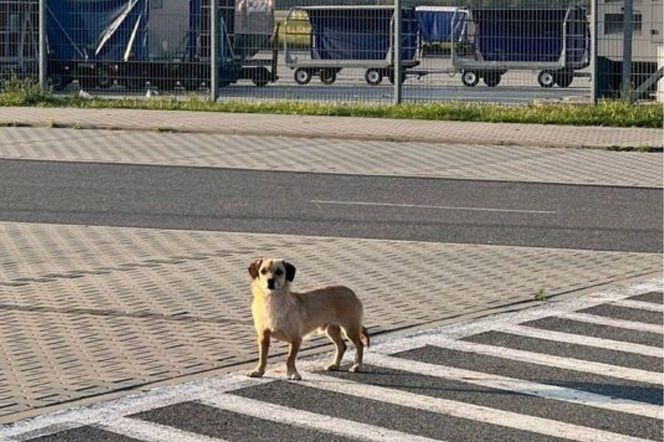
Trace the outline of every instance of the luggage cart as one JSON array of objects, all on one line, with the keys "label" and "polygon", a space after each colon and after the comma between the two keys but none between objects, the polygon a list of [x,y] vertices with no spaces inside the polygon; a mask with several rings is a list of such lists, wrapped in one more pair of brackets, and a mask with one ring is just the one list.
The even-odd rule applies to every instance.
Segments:
[{"label": "luggage cart", "polygon": [[[316,6],[290,8],[283,28],[285,61],[287,66],[294,70],[294,80],[301,85],[307,85],[314,76],[318,76],[323,84],[330,85],[336,81],[337,75],[343,68],[360,68],[365,70],[364,80],[371,85],[379,85],[385,76],[394,83],[393,42],[393,8],[381,6]],[[407,70],[418,65],[418,34],[414,8],[403,8],[402,13],[402,54],[403,78],[405,78]]]},{"label": "luggage cart", "polygon": [[240,79],[249,79],[258,87],[262,87],[271,82],[277,81],[278,45],[279,24],[275,28],[274,9],[274,0],[237,0],[235,6],[235,19],[234,26],[235,30],[234,47],[235,52],[242,60],[242,67],[240,73]]},{"label": "luggage cart", "polygon": [[[464,19],[468,21],[466,37],[462,42],[451,39],[452,48],[451,55],[453,68],[462,73],[462,81],[465,86],[474,87],[482,78],[489,87],[495,87],[500,83],[502,75],[509,70],[528,70],[539,71],[538,80],[541,87],[569,87],[575,76],[582,76],[577,72],[590,64],[590,37],[586,9],[582,7],[574,6],[564,9],[471,9]],[[459,13],[458,10],[453,19],[453,23]]]}]

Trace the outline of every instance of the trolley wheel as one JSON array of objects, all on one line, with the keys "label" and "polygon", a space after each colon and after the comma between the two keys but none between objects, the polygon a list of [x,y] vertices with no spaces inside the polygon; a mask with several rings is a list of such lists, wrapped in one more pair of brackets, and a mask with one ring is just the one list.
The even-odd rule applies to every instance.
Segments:
[{"label": "trolley wheel", "polygon": [[473,87],[477,85],[478,84],[480,79],[478,74],[474,71],[463,71],[461,78],[463,84],[468,87]]},{"label": "trolley wheel", "polygon": [[566,88],[570,86],[573,81],[574,77],[574,73],[571,71],[558,71],[553,74],[555,84],[562,88]]},{"label": "trolley wheel", "polygon": [[204,82],[205,81],[200,79],[194,78],[187,78],[183,81],[183,85],[186,91],[198,91],[202,86]]},{"label": "trolley wheel", "polygon": [[270,81],[271,74],[268,68],[264,67],[256,67],[252,72],[252,81],[256,87],[263,87],[267,85]]},{"label": "trolley wheel", "polygon": [[[51,88],[56,91],[60,91],[64,89],[66,85],[65,80],[63,76],[59,74],[54,74],[49,76],[49,83]],[[1,79],[0,81],[0,90],[1,88]]]},{"label": "trolley wheel", "polygon": [[[394,84],[395,82],[395,78],[394,71],[395,70],[391,69],[390,70],[388,73],[388,78],[391,84]],[[401,83],[404,83],[406,79],[406,73],[404,69],[402,69],[401,74]]]},{"label": "trolley wheel", "polygon": [[299,68],[295,71],[294,76],[295,82],[301,85],[305,85],[309,83],[311,81],[312,75],[311,71],[307,69],[303,68]]},{"label": "trolley wheel", "polygon": [[550,88],[554,86],[555,82],[554,74],[550,71],[541,71],[538,75],[537,79],[540,86],[544,88]]},{"label": "trolley wheel", "polygon": [[105,89],[111,87],[112,83],[112,78],[110,69],[108,66],[102,65],[97,70],[97,86]]},{"label": "trolley wheel", "polygon": [[365,80],[369,85],[376,86],[380,84],[382,82],[383,76],[382,72],[378,69],[373,68],[369,69],[365,72]]},{"label": "trolley wheel", "polygon": [[331,85],[336,81],[336,77],[337,73],[334,69],[324,69],[320,71],[320,79],[323,84],[327,85]]},{"label": "trolley wheel", "polygon": [[488,72],[483,76],[483,80],[485,84],[489,87],[495,87],[500,83],[501,79],[501,74],[498,72]]}]

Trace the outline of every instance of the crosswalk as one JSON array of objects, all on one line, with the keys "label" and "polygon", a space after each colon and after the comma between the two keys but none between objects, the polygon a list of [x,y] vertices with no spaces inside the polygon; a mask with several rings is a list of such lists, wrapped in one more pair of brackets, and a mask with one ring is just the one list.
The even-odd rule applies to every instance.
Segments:
[{"label": "crosswalk", "polygon": [[540,306],[399,337],[378,339],[365,356],[366,369],[364,373],[323,372],[321,359],[300,360],[301,382],[286,381],[282,362],[277,362],[263,379],[249,378],[239,373],[161,389],[123,399],[30,420],[0,429],[0,440],[13,441],[340,441],[495,441],[662,441],[664,421],[664,297],[660,279],[621,290],[600,292],[577,299],[544,303]]}]

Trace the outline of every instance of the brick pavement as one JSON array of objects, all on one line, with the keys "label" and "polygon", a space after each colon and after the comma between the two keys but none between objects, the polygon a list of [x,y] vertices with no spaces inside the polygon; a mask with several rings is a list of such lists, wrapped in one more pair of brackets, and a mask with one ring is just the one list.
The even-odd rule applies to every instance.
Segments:
[{"label": "brick pavement", "polygon": [[416,142],[385,142],[369,140],[310,139],[269,136],[248,136],[220,134],[135,132],[36,128],[3,128],[0,132],[0,158],[44,160],[248,169],[257,170],[447,178],[648,187],[662,187],[664,163],[662,153],[620,152],[590,149],[539,148],[514,146],[469,145]]},{"label": "brick pavement", "polygon": [[553,147],[589,147],[602,148],[614,146],[629,147],[652,146],[659,147],[663,146],[662,131],[657,129],[587,127],[494,123],[452,122],[335,117],[215,113],[168,111],[119,110],[106,110],[59,108],[0,107],[0,125],[14,124],[42,126],[60,125],[83,128],[106,128],[144,130],[171,130],[231,134],[352,139],[435,142],[492,145],[505,145]]},{"label": "brick pavement", "polygon": [[[249,312],[250,298],[247,264],[257,257],[267,255],[289,257],[298,268],[297,289],[307,289],[319,285],[342,282],[354,288],[365,303],[367,323],[371,333],[394,330],[529,300],[542,288],[547,297],[660,271],[661,254],[580,251],[575,250],[253,234],[19,223],[0,223],[0,400],[0,423],[48,406],[246,362],[255,359],[255,341]],[[285,351],[283,346],[276,346],[275,354]],[[321,343],[321,339],[312,341],[309,346]]]}]

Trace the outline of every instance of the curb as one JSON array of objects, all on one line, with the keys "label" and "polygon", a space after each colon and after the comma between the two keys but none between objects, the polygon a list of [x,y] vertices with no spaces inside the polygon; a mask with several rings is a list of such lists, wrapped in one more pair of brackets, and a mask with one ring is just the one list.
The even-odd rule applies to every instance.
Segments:
[{"label": "curb", "polygon": [[323,133],[287,133],[266,129],[258,131],[227,128],[217,128],[213,129],[164,126],[133,126],[113,124],[97,124],[75,121],[65,121],[61,122],[50,120],[44,122],[15,120],[11,121],[0,120],[0,127],[29,128],[69,129],[80,130],[93,130],[187,134],[199,134],[274,137],[305,139],[321,139],[357,141],[376,141],[394,143],[464,144],[479,146],[499,146],[549,148],[582,149],[604,150],[626,152],[664,152],[664,144],[631,144],[597,146],[581,143],[573,145],[567,142],[538,142],[525,139],[521,142],[517,141],[503,141],[489,142],[485,140],[454,136],[443,138],[429,136],[365,134],[345,134],[333,132]]}]

